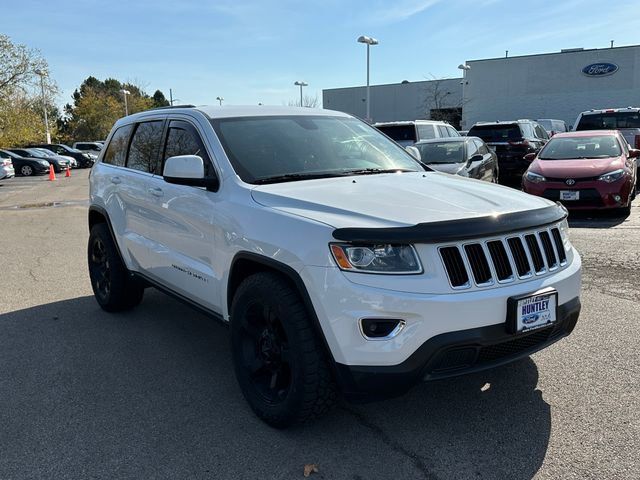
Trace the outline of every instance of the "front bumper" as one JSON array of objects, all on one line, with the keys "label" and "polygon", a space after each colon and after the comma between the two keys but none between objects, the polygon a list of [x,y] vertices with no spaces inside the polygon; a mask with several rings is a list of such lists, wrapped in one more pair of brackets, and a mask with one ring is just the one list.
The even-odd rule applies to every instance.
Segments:
[{"label": "front bumper", "polygon": [[441,334],[427,341],[402,364],[391,366],[360,366],[336,364],[337,379],[343,393],[348,400],[361,403],[393,397],[404,393],[417,383],[461,375],[499,366],[530,355],[554,343],[572,332],[578,320],[581,305],[578,297],[558,307],[558,319],[554,326],[519,335],[508,334],[503,324]]},{"label": "front bumper", "polygon": [[[585,181],[577,179],[575,185],[569,186],[562,182],[549,182],[533,183],[523,179],[523,190],[528,193],[555,201],[561,201],[568,209],[604,209],[619,208],[627,206],[629,202],[629,197],[632,192],[632,178],[625,176],[621,180],[611,183],[595,180],[591,180]],[[580,200],[564,201],[560,200],[560,191],[580,191]],[[616,200],[614,196],[619,196],[621,200]]]},{"label": "front bumper", "polygon": [[[572,330],[579,311],[579,299],[581,284],[581,260],[577,252],[573,249],[569,256],[571,263],[562,269],[551,274],[526,281],[464,291],[449,291],[445,293],[412,293],[371,286],[358,283],[359,278],[349,277],[336,268],[307,266],[300,273],[310,297],[323,334],[335,364],[338,381],[346,395],[351,399],[387,397],[390,392],[401,393],[424,377],[428,379],[460,374],[513,360],[545,346],[567,334]],[[509,298],[532,293],[551,286],[558,292],[558,330],[546,337],[539,339],[542,329],[530,335],[512,335],[507,333],[507,302]],[[360,329],[360,321],[364,318],[399,319],[405,322],[404,328],[393,338],[373,341],[364,337]],[[536,341],[532,348],[517,349],[504,357],[489,359],[490,351],[482,348],[511,341],[527,338]],[[442,352],[474,345],[464,353],[464,365],[457,365],[449,356],[441,357]],[[400,287],[401,283],[389,276],[382,284]],[[421,284],[425,277],[415,276],[414,281]]]}]

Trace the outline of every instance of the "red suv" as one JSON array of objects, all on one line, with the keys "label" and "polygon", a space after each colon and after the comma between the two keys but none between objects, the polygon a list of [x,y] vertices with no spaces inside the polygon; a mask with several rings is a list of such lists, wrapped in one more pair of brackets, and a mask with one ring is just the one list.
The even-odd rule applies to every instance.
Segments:
[{"label": "red suv", "polygon": [[594,130],[556,134],[538,154],[529,154],[524,158],[532,162],[522,178],[523,190],[528,193],[561,202],[568,208],[585,209],[594,209],[615,208],[629,210],[636,191],[636,159],[640,154],[640,150],[631,149],[621,133],[615,130]]}]

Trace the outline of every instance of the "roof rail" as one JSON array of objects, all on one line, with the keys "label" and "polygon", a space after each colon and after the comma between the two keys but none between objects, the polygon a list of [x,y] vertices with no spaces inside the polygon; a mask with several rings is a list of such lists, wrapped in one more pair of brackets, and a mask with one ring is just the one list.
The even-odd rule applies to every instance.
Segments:
[{"label": "roof rail", "polygon": [[148,110],[160,110],[167,109],[186,108],[195,108],[195,105],[189,104],[183,104],[185,105],[180,105],[166,106],[158,107],[150,109]]}]

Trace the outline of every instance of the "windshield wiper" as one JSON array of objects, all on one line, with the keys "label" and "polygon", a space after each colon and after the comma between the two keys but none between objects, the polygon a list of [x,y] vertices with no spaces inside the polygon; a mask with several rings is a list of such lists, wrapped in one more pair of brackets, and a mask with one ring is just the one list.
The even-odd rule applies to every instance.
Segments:
[{"label": "windshield wiper", "polygon": [[333,172],[329,173],[296,173],[277,175],[274,176],[261,178],[254,180],[253,184],[264,184],[285,182],[303,180],[325,178],[333,177],[337,176],[341,176],[342,174],[338,172]]},{"label": "windshield wiper", "polygon": [[356,175],[377,174],[386,173],[407,172],[417,172],[416,170],[412,170],[399,168],[392,169],[370,168],[365,168],[363,169],[349,170],[341,172],[344,175]]}]

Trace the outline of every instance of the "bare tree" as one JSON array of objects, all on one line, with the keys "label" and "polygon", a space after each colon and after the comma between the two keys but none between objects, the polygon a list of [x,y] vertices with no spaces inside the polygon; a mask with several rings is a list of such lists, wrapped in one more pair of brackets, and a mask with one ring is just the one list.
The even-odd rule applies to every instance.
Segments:
[{"label": "bare tree", "polygon": [[[20,44],[14,44],[7,35],[0,34],[0,97],[7,97],[18,88],[24,90],[30,83],[31,85],[40,80],[36,77],[35,70],[43,72],[46,76],[48,68],[47,63],[41,56],[39,51],[32,49]],[[55,90],[49,81],[46,86]]]},{"label": "bare tree", "polygon": [[319,105],[319,100],[317,94],[313,96],[308,95],[304,95],[302,101],[302,106],[299,100],[291,100],[288,102],[288,106],[296,106],[300,107],[300,106],[312,108],[317,108]]},{"label": "bare tree", "polygon": [[433,120],[444,121],[454,126],[459,127],[463,105],[467,100],[460,99],[452,101],[452,92],[448,90],[445,83],[445,79],[439,79],[432,75],[426,87],[426,92],[423,109],[427,117]]}]

